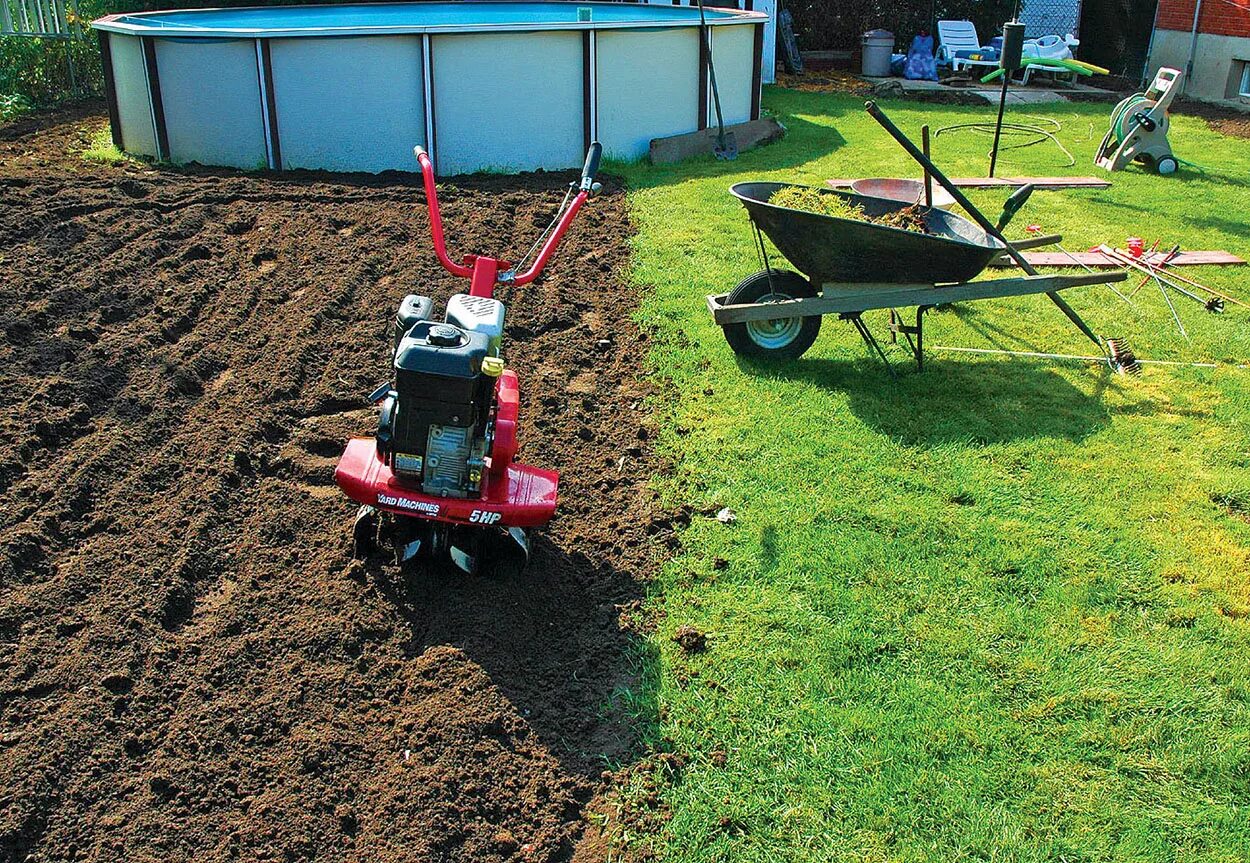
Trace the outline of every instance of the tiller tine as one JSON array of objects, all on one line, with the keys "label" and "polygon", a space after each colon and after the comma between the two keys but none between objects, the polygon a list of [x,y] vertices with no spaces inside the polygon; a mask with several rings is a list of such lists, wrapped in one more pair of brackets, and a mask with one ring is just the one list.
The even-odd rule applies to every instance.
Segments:
[{"label": "tiller tine", "polygon": [[353,542],[353,557],[364,559],[377,550],[379,527],[379,512],[375,507],[368,505],[361,505],[358,510],[354,519],[352,532]]},{"label": "tiller tine", "polygon": [[506,529],[506,534],[511,543],[511,549],[521,555],[521,564],[528,563],[531,552],[531,544],[528,531],[522,528],[516,527],[510,527]]},{"label": "tiller tine", "polygon": [[422,538],[418,537],[410,540],[409,542],[399,545],[396,550],[397,562],[402,565],[416,558],[420,553],[424,544]]},{"label": "tiller tine", "polygon": [[480,532],[481,528],[459,530],[455,536],[450,539],[447,549],[449,559],[457,568],[469,575],[475,575],[480,571],[483,556]]}]

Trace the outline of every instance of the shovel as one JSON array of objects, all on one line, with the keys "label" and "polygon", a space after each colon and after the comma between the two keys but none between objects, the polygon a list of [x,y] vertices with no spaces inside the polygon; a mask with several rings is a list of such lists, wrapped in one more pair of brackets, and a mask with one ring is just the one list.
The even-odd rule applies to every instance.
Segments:
[{"label": "shovel", "polygon": [[737,158],[738,149],[734,133],[725,129],[717,85],[712,52],[710,33],[706,24],[702,0],[698,0],[698,5],[700,17],[700,30],[706,52],[711,88],[718,127],[717,141],[713,144],[713,154],[717,159],[729,161]]}]

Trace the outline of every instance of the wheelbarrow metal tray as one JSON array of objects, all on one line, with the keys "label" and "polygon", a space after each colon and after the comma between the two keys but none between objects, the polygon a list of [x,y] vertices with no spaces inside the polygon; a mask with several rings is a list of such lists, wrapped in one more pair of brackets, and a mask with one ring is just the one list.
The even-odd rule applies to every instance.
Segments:
[{"label": "wheelbarrow metal tray", "polygon": [[[816,284],[857,282],[897,284],[938,284],[964,282],[973,279],[1006,247],[970,221],[948,212],[920,207],[931,235],[855,219],[845,219],[781,207],[767,202],[776,191],[795,185],[775,182],[746,182],[733,185],[729,191],[744,204],[755,224],[796,268]],[[910,206],[905,202],[864,196],[833,189],[815,188],[821,194],[836,195],[862,208],[869,216],[880,216]]]}]

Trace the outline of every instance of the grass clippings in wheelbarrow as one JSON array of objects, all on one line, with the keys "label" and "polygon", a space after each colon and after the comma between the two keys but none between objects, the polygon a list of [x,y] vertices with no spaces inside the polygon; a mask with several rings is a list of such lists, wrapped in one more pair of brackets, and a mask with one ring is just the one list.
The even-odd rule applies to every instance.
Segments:
[{"label": "grass clippings in wheelbarrow", "polygon": [[869,216],[862,208],[839,195],[824,193],[814,187],[788,186],[773,193],[769,198],[769,203],[782,207],[839,218],[860,220],[925,234],[931,233],[919,204],[913,204],[876,217]]}]

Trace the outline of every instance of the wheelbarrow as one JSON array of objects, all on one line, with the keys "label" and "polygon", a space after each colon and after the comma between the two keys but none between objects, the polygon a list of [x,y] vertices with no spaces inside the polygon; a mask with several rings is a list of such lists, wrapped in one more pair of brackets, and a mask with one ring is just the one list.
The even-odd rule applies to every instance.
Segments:
[{"label": "wheelbarrow", "polygon": [[[904,335],[918,369],[923,369],[923,316],[930,308],[950,303],[1045,293],[1086,336],[1096,344],[1116,371],[1135,371],[1138,365],[1122,339],[1101,339],[1057,294],[1067,288],[1124,281],[1125,271],[1064,275],[1041,275],[1028,264],[1018,250],[1060,241],[1055,235],[1010,243],[1001,232],[1033,191],[1031,186],[1022,187],[1009,198],[996,224],[991,222],[870,102],[867,109],[976,221],[936,208],[920,208],[927,234],[856,219],[846,219],[769,204],[770,197],[787,183],[751,182],[735,184],[729,191],[747,208],[764,268],[741,281],[731,292],[706,297],[709,310],[736,354],[758,358],[795,359],[807,351],[818,336],[823,316],[833,314],[851,323],[872,351],[893,370],[881,346],[861,318],[867,310],[890,309],[890,340]],[[819,194],[837,195],[862,208],[869,217],[876,217],[914,205],[905,202],[821,188]],[[1005,254],[1013,257],[1026,274],[1020,276],[974,281],[991,261]],[[774,267],[763,238],[767,237],[799,272]],[[916,307],[915,324],[903,323],[897,309]]]}]

